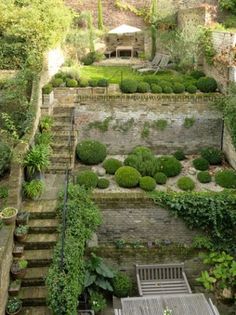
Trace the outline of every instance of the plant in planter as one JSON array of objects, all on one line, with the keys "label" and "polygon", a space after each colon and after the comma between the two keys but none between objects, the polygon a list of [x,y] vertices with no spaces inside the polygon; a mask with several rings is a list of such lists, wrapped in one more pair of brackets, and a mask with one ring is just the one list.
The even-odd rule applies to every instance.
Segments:
[{"label": "plant in planter", "polygon": [[37,200],[41,195],[43,191],[45,186],[44,182],[40,180],[34,179],[33,181],[27,182],[23,184],[23,191],[25,196],[30,199]]},{"label": "plant in planter", "polygon": [[24,166],[26,167],[27,173],[27,178],[32,179],[32,177],[38,175],[36,174],[40,174],[48,168],[50,164],[49,157],[50,159],[51,150],[49,146],[44,145],[40,144],[42,145],[36,145],[29,150],[24,160]]},{"label": "plant in planter", "polygon": [[114,293],[114,295],[120,298],[125,297],[126,297],[131,293],[132,287],[132,282],[130,278],[130,277],[123,273],[120,272],[119,271],[113,279],[112,282]]},{"label": "plant in planter", "polygon": [[12,281],[9,286],[8,292],[10,296],[17,296],[21,287],[21,280],[19,279],[15,279],[17,280]]},{"label": "plant in planter", "polygon": [[19,298],[15,297],[13,298],[9,298],[9,299],[6,306],[6,313],[10,315],[14,315],[19,314],[22,308],[22,302]]},{"label": "plant in planter", "polygon": [[18,260],[13,262],[11,268],[11,272],[14,278],[16,279],[20,279],[24,278],[24,277],[26,273],[26,269],[28,265],[28,261],[24,259],[20,259]]},{"label": "plant in planter", "polygon": [[13,257],[17,258],[21,258],[23,255],[24,251],[24,247],[21,243],[21,245],[18,244],[14,246],[13,253]]},{"label": "plant in planter", "polygon": [[29,227],[26,225],[21,225],[17,227],[16,228],[14,234],[17,241],[21,242],[25,240],[27,236]]},{"label": "plant in planter", "polygon": [[41,118],[39,125],[39,129],[41,133],[45,131],[51,131],[53,124],[53,118],[50,116],[45,116]]},{"label": "plant in planter", "polygon": [[96,314],[105,309],[107,305],[106,300],[102,294],[98,292],[92,292],[89,299],[89,303],[91,308]]},{"label": "plant in planter", "polygon": [[16,222],[17,226],[22,225],[27,225],[29,220],[30,214],[28,211],[20,211],[20,213],[19,211],[17,215]]},{"label": "plant in planter", "polygon": [[12,207],[8,207],[4,209],[0,212],[0,217],[3,222],[7,225],[12,224],[15,222],[18,211],[18,210]]}]

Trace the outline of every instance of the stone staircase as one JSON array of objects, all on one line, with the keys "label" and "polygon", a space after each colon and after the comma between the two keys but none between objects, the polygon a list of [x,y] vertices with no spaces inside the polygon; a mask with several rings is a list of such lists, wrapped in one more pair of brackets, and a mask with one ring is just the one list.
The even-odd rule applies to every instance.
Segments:
[{"label": "stone staircase", "polygon": [[54,120],[53,129],[52,128],[53,138],[53,143],[52,145],[53,153],[51,157],[51,165],[48,171],[50,173],[64,173],[68,165],[70,170],[73,168],[75,155],[76,137],[76,133],[73,120],[74,107],[69,107],[57,106],[59,107],[54,107],[52,116]]},{"label": "stone staircase", "polygon": [[56,200],[40,200],[42,201],[26,202],[23,203],[22,208],[30,212],[29,229],[29,233],[24,243],[24,258],[28,261],[28,265],[26,275],[22,282],[21,289],[19,295],[23,302],[23,308],[22,315],[50,315],[51,313],[46,305],[47,290],[45,286],[45,280],[53,255],[53,248],[55,245],[58,238],[57,228],[59,223],[56,217]]}]

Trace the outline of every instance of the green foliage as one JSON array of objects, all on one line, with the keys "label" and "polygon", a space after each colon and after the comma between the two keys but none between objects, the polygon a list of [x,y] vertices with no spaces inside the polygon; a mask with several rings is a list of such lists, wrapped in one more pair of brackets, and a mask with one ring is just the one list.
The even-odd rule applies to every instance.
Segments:
[{"label": "green foliage", "polygon": [[7,310],[8,314],[16,314],[16,312],[17,312],[21,309],[22,305],[22,301],[17,297],[13,297],[8,299],[6,307],[6,312]]},{"label": "green foliage", "polygon": [[162,88],[157,84],[151,84],[151,92],[155,94],[159,94],[162,93]]},{"label": "green foliage", "polygon": [[235,29],[236,27],[236,18],[234,14],[228,16],[224,19],[223,24],[223,26],[226,28],[233,29],[231,28]]},{"label": "green foliage", "polygon": [[[59,229],[60,233],[58,239],[59,239],[54,252],[53,261],[49,269],[49,270],[46,282],[48,289],[48,304],[54,315],[60,314],[69,315],[77,315],[78,298],[81,294],[84,287],[85,272],[84,271],[84,254],[86,242],[96,230],[97,226],[101,223],[101,217],[98,209],[92,201],[88,192],[82,187],[70,184],[68,191],[67,214],[67,223],[65,239],[64,254],[63,265],[60,264],[61,258],[62,242],[61,244],[62,234],[62,224]],[[63,208],[63,196],[62,194],[59,208],[60,214],[62,214]]]},{"label": "green foliage", "polygon": [[138,82],[134,80],[128,79],[126,79],[122,81],[120,85],[120,88],[123,93],[133,93],[137,92],[138,84]]},{"label": "green foliage", "polygon": [[207,62],[209,65],[213,65],[213,59],[217,53],[214,47],[212,37],[212,30],[209,28],[204,28],[204,26],[201,30],[201,34],[199,40],[201,47],[201,49],[203,52]]},{"label": "green foliage", "polygon": [[173,89],[174,93],[179,94],[184,92],[185,90],[185,86],[183,84],[179,83],[175,83],[173,87]]},{"label": "green foliage", "polygon": [[95,311],[95,313],[97,313],[105,309],[107,305],[106,300],[102,294],[98,292],[92,292],[89,299],[89,302],[91,309]]},{"label": "green foliage", "polygon": [[211,93],[216,92],[217,88],[217,83],[215,79],[210,77],[201,77],[197,82],[197,86],[200,91],[206,93]]},{"label": "green foliage", "polygon": [[43,116],[40,120],[39,124],[39,128],[42,133],[43,131],[47,132],[51,131],[51,130],[53,126],[53,117],[51,116]]},{"label": "green foliage", "polygon": [[132,188],[138,186],[141,175],[140,174],[135,168],[128,166],[122,166],[116,171],[115,175],[115,179],[117,183],[120,187],[128,188]]},{"label": "green foliage", "polygon": [[232,12],[234,14],[236,14],[236,4],[234,0],[220,0],[219,3],[220,7],[225,10]]},{"label": "green foliage", "polygon": [[197,158],[193,160],[193,166],[194,166],[196,170],[205,171],[209,169],[209,163],[206,159],[199,157],[201,158]]},{"label": "green foliage", "polygon": [[200,183],[210,183],[212,179],[212,178],[209,172],[207,171],[202,171],[197,174],[197,178]]},{"label": "green foliage", "polygon": [[17,235],[23,235],[28,233],[28,229],[30,228],[26,225],[20,225],[16,227],[14,233]]},{"label": "green foliage", "polygon": [[145,122],[143,126],[143,128],[141,132],[141,138],[144,139],[149,137],[150,133],[150,126],[149,122]]},{"label": "green foliage", "polygon": [[173,92],[173,91],[172,87],[168,86],[164,86],[166,87],[163,87],[163,93],[168,94],[174,93]]},{"label": "green foliage", "polygon": [[42,90],[43,94],[49,95],[53,90],[53,87],[51,83],[49,83],[45,85]]},{"label": "green foliage", "polygon": [[62,78],[54,78],[51,82],[52,86],[56,88],[57,87],[59,87],[63,85],[64,81]]},{"label": "green foliage", "polygon": [[[226,288],[229,289],[234,290],[236,283],[236,262],[233,257],[229,255],[224,251],[220,253],[218,252],[211,252],[210,254],[206,254],[204,258],[204,263],[211,267],[210,268],[209,271],[203,271],[197,281],[203,284],[204,287],[209,291],[215,291],[222,290]],[[232,293],[233,300],[234,298]]]},{"label": "green foliage", "polygon": [[66,81],[66,86],[69,87],[77,87],[78,85],[78,84],[77,80],[68,78]]},{"label": "green foliage", "polygon": [[224,157],[223,152],[219,149],[212,147],[208,147],[201,150],[201,154],[202,158],[206,159],[209,163],[211,165],[218,165],[222,164],[223,158]]},{"label": "green foliage", "polygon": [[50,146],[53,140],[52,133],[50,132],[43,131],[42,133],[38,132],[35,137],[35,144],[37,145]]},{"label": "green foliage", "polygon": [[190,74],[193,78],[199,80],[197,79],[201,79],[200,78],[205,76],[204,72],[203,72],[199,70],[193,70]]},{"label": "green foliage", "polygon": [[97,129],[104,133],[105,132],[107,132],[109,128],[110,123],[113,118],[112,117],[108,117],[106,118],[102,121],[96,121],[89,123],[88,128],[89,129]]},{"label": "green foliage", "polygon": [[229,188],[236,189],[236,171],[228,169],[229,170],[224,170],[218,171],[215,175],[215,179],[216,183],[222,187],[227,188]]},{"label": "green foliage", "polygon": [[9,171],[10,166],[11,156],[11,151],[9,147],[5,144],[1,142],[0,143],[0,178],[8,169]]},{"label": "green foliage", "polygon": [[168,124],[167,120],[163,119],[159,119],[159,120],[154,121],[152,125],[152,129],[153,128],[157,130],[161,130],[161,131],[165,130]]},{"label": "green foliage", "polygon": [[109,83],[107,79],[103,78],[99,79],[97,82],[97,86],[100,87],[108,87]]},{"label": "green foliage", "polygon": [[[11,63],[16,68],[23,68],[25,65],[30,68],[37,71],[41,70],[44,53],[50,49],[56,47],[63,40],[71,21],[71,13],[62,0],[32,0],[30,3],[24,2],[20,5],[14,1],[0,1],[0,12],[4,12],[0,20],[1,39],[4,49],[4,54],[1,54],[0,59],[0,64],[7,69]],[[10,63],[9,57],[15,55]]]},{"label": "green foliage", "polygon": [[183,126],[188,129],[192,127],[193,126],[195,122],[195,118],[193,117],[188,118],[190,117],[186,117],[184,121],[184,122]]},{"label": "green foliage", "polygon": [[153,59],[156,53],[157,47],[156,48],[157,38],[157,28],[155,24],[151,25],[151,39],[152,46],[151,55]]},{"label": "green foliage", "polygon": [[103,20],[103,13],[102,4],[102,0],[98,0],[98,28],[99,30],[103,30],[104,29]]},{"label": "green foliage", "polygon": [[194,181],[189,177],[185,176],[183,177],[182,177],[178,180],[177,184],[178,188],[179,188],[184,191],[190,191],[194,190],[195,186],[195,185]]},{"label": "green foliage", "polygon": [[100,163],[103,162],[106,157],[107,153],[107,150],[105,145],[97,141],[93,140],[85,140],[78,144],[76,150],[77,156],[79,160],[85,164],[90,165],[95,165]]},{"label": "green foliage", "polygon": [[104,169],[105,169],[107,174],[114,175],[117,170],[123,165],[121,161],[117,160],[119,159],[110,158],[110,159],[105,160],[103,164]]},{"label": "green foliage", "polygon": [[158,185],[162,185],[166,184],[168,178],[165,174],[161,172],[157,172],[154,177],[155,180]]},{"label": "green foliage", "polygon": [[193,240],[193,247],[197,249],[205,249],[212,250],[213,246],[214,246],[210,238],[207,236],[197,235],[199,236],[196,236]]},{"label": "green foliage", "polygon": [[148,83],[144,82],[139,82],[137,88],[137,92],[140,93],[148,93],[150,91],[150,87]]},{"label": "green foliage", "polygon": [[132,282],[130,278],[130,277],[123,273],[119,272],[115,275],[115,276],[112,282],[114,293],[114,295],[120,298],[126,297],[130,295],[132,290]]},{"label": "green foliage", "polygon": [[36,145],[31,148],[28,152],[24,159],[23,163],[29,173],[30,176],[34,176],[37,172],[41,172],[40,173],[44,171],[48,168],[50,164],[50,160],[49,160],[51,152],[51,150],[48,146],[44,145],[40,144],[42,145]]},{"label": "green foliage", "polygon": [[80,78],[79,82],[79,86],[82,87],[87,87],[88,85],[88,80],[85,78]]},{"label": "green foliage", "polygon": [[172,192],[160,192],[158,191],[150,194],[151,198],[155,201],[155,203],[168,209],[175,215],[181,218],[186,222],[187,226],[191,229],[195,228],[203,231],[209,236],[213,243],[215,249],[233,249],[236,241],[235,229],[236,223],[236,216],[235,212],[236,202],[236,195],[229,191],[225,191],[220,193],[210,192],[184,192],[180,193]]},{"label": "green foliage", "polygon": [[197,87],[194,85],[189,85],[186,87],[186,91],[191,94],[195,94],[197,91]]},{"label": "green foliage", "polygon": [[86,170],[78,173],[77,178],[77,184],[81,185],[79,186],[83,186],[87,189],[94,188],[96,188],[98,183],[98,178],[97,174],[92,171]]},{"label": "green foliage", "polygon": [[183,151],[181,150],[176,150],[178,151],[174,152],[173,156],[178,160],[181,161],[186,159],[186,157]]},{"label": "green foliage", "polygon": [[92,80],[94,79],[88,81],[88,85],[91,87],[96,87],[97,85],[97,80]]},{"label": "green foliage", "polygon": [[0,186],[0,199],[6,199],[8,196],[8,187],[4,186]]},{"label": "green foliage", "polygon": [[95,62],[101,61],[102,59],[102,55],[101,55],[97,52],[91,51],[93,52],[90,52],[81,59],[82,63],[86,66],[92,65]]},{"label": "green foliage", "polygon": [[40,180],[34,179],[29,182],[25,182],[23,185],[23,191],[25,196],[30,199],[34,199],[32,200],[39,198],[43,192],[45,186],[44,182]]},{"label": "green foliage", "polygon": [[109,187],[110,183],[108,179],[104,178],[99,178],[98,180],[97,187],[100,189],[107,189]]},{"label": "green foliage", "polygon": [[118,131],[119,131],[125,134],[126,133],[131,129],[134,124],[134,118],[131,118],[126,121],[118,120],[116,120],[116,124],[114,125],[113,125],[112,129]]},{"label": "green foliage", "polygon": [[155,190],[156,186],[156,182],[153,178],[149,176],[144,176],[146,177],[141,177],[139,183],[140,188],[144,190],[145,191],[151,191]]},{"label": "green foliage", "polygon": [[157,159],[157,163],[159,164],[158,169],[159,172],[163,172],[167,177],[173,177],[179,175],[182,169],[182,165],[181,164],[175,157],[171,156],[163,156],[158,158]]},{"label": "green foliage", "polygon": [[92,253],[91,257],[86,262],[85,267],[85,271],[84,288],[88,291],[91,296],[92,292],[100,290],[108,291],[112,292],[113,290],[111,283],[111,282],[115,275],[114,271],[105,264],[101,258]]}]

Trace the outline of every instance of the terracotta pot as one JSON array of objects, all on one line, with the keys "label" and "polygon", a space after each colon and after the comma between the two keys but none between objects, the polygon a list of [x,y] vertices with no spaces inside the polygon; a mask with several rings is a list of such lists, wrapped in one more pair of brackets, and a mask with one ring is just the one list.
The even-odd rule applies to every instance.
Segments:
[{"label": "terracotta pot", "polygon": [[18,296],[21,286],[21,282],[20,280],[19,285],[18,283],[15,287],[11,287],[11,285],[8,290],[9,295],[13,297]]},{"label": "terracotta pot", "polygon": [[13,313],[9,313],[6,309],[6,314],[11,315],[16,315],[20,313],[22,309],[22,306],[21,306],[18,311],[17,311]]},{"label": "terracotta pot", "polygon": [[26,240],[28,234],[27,233],[25,234],[17,234],[19,235],[15,234],[14,234],[16,241],[20,242],[24,242],[22,241]]},{"label": "terracotta pot", "polygon": [[[15,214],[11,216],[7,217],[2,216],[1,212],[0,215],[1,220],[5,223],[3,224],[9,225],[13,224],[14,222],[15,224],[16,218],[18,211],[16,208],[10,207],[8,207],[13,209],[15,210]],[[6,209],[8,209],[6,208],[4,209],[2,210],[4,211]]]},{"label": "terracotta pot", "polygon": [[11,267],[11,273],[14,279],[20,279],[24,278],[26,274],[27,269],[28,268],[22,269],[17,268],[17,264],[15,263],[13,263]]},{"label": "terracotta pot", "polygon": [[21,258],[23,256],[24,250],[24,246],[20,245],[15,245],[14,249],[13,250],[13,256],[17,258]]}]

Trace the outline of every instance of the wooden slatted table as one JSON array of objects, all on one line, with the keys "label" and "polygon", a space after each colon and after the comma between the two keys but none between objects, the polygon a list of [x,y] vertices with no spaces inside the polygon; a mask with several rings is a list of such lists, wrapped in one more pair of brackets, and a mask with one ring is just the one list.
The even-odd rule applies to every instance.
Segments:
[{"label": "wooden slatted table", "polygon": [[125,298],[121,299],[122,307],[122,315],[163,315],[165,309],[167,308],[173,311],[173,315],[215,315],[215,314],[210,305],[203,294],[184,294],[182,295],[171,295],[139,297],[137,298]]}]

